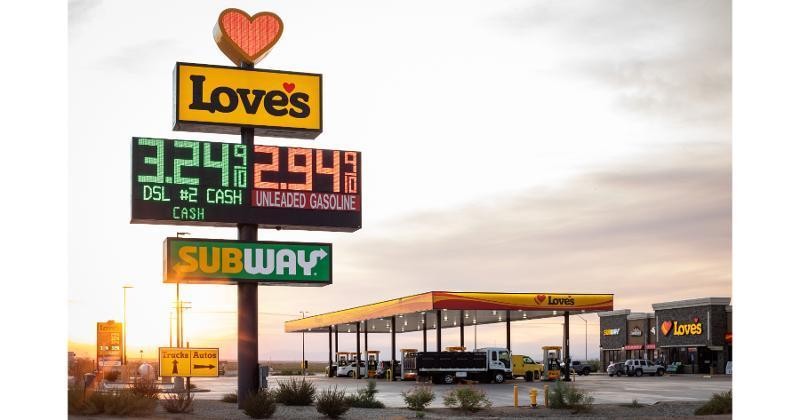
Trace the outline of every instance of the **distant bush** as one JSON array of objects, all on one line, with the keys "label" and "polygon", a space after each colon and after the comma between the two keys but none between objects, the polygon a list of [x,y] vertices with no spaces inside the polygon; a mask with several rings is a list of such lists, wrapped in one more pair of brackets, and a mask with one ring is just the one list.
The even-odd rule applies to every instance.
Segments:
[{"label": "distant bush", "polygon": [[159,388],[157,384],[154,380],[150,379],[141,378],[136,380],[135,379],[133,386],[131,390],[135,395],[146,398],[157,400],[159,397],[160,392]]},{"label": "distant bush", "polygon": [[158,401],[153,399],[140,396],[135,394],[130,390],[124,390],[112,392],[94,392],[87,400],[87,406],[83,414],[106,414],[116,416],[136,416],[143,417],[151,415],[155,410]]},{"label": "distant bush", "polygon": [[275,395],[277,402],[287,405],[294,406],[305,406],[313,404],[316,391],[315,386],[310,382],[308,382],[304,379],[291,378],[288,380],[278,382],[278,388]]},{"label": "distant bush", "polygon": [[639,400],[633,399],[631,403],[625,406],[632,408],[640,408],[644,406],[637,401]]},{"label": "distant bush", "polygon": [[334,386],[320,392],[316,399],[316,410],[320,413],[326,415],[327,417],[336,419],[349,410],[350,407],[347,402],[347,398],[343,390],[338,390],[338,387]]},{"label": "distant bush", "polygon": [[435,399],[435,395],[430,386],[416,386],[411,389],[402,393],[403,398],[408,408],[420,412],[424,410]]},{"label": "distant bush", "polygon": [[243,410],[249,417],[253,418],[262,419],[271,417],[274,413],[277,407],[274,393],[266,390],[261,390],[255,393],[251,393],[243,402]]},{"label": "distant bush", "polygon": [[604,372],[606,368],[601,365],[601,361],[598,359],[592,359],[585,362],[590,366],[592,371],[595,372]]},{"label": "distant bush", "polygon": [[369,380],[366,388],[359,388],[356,394],[352,394],[346,397],[347,399],[347,403],[350,407],[365,408],[385,408],[385,405],[380,401],[375,398],[375,396],[378,392],[375,380]]},{"label": "distant bush", "polygon": [[443,402],[446,407],[461,409],[462,411],[475,412],[485,408],[490,408],[492,404],[488,399],[484,391],[470,386],[459,386],[452,390],[446,395],[444,397]]},{"label": "distant bush", "polygon": [[554,386],[548,390],[548,400],[550,408],[559,409],[572,409],[575,413],[589,411],[594,400],[589,394],[573,385],[568,385],[561,381],[557,381]]},{"label": "distant bush", "polygon": [[710,400],[696,410],[695,411],[695,415],[703,415],[726,414],[732,414],[732,391],[728,391],[726,392],[713,394]]},{"label": "distant bush", "polygon": [[287,370],[281,370],[276,374],[283,376],[302,375],[302,370],[295,370],[289,369]]},{"label": "distant bush", "polygon": [[221,400],[222,402],[231,403],[237,403],[238,401],[238,397],[237,393],[228,393],[223,396]]},{"label": "distant bush", "polygon": [[165,393],[165,397],[161,400],[161,404],[168,413],[191,413],[193,410],[193,395],[189,392],[171,392]]},{"label": "distant bush", "polygon": [[68,387],[68,414],[84,414],[86,410],[87,403],[84,397],[84,389],[81,383],[81,386]]}]

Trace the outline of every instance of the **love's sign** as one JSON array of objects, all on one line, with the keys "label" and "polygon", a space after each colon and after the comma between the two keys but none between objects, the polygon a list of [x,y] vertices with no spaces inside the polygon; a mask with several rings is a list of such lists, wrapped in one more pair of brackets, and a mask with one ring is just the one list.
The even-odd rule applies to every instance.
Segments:
[{"label": "love's sign", "polygon": [[322,74],[256,69],[249,69],[178,62],[174,72],[174,130],[228,134],[240,134],[241,127],[253,127],[255,135],[309,139],[316,138],[322,131]]}]

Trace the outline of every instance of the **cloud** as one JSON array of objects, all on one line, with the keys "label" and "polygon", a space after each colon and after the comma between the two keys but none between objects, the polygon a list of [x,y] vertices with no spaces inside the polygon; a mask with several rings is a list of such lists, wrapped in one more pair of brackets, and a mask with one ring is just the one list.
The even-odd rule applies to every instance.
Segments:
[{"label": "cloud", "polygon": [[529,4],[494,18],[495,27],[530,37],[536,42],[558,44],[560,52],[559,70],[586,78],[614,92],[619,106],[629,111],[690,124],[720,127],[729,126],[731,113],[731,3],[725,0],[701,1],[682,0],[675,1],[634,0],[630,1],[603,1],[601,7],[588,7],[598,2],[562,1],[548,1]]},{"label": "cloud", "polygon": [[68,21],[70,32],[85,22],[92,13],[101,4],[101,0],[70,0],[68,4]]},{"label": "cloud", "polygon": [[356,302],[349,302],[346,306],[365,303],[359,296],[372,296],[372,301],[430,290],[458,290],[526,292],[544,291],[578,293],[615,293],[617,306],[647,311],[654,302],[713,295],[729,296],[731,284],[731,177],[730,144],[726,142],[683,144],[670,150],[655,150],[632,161],[598,169],[573,179],[561,188],[525,190],[505,197],[489,196],[478,202],[448,211],[419,213],[396,221],[379,235],[364,236],[343,243],[337,247],[337,265],[344,268],[335,275],[347,290],[357,287]]}]

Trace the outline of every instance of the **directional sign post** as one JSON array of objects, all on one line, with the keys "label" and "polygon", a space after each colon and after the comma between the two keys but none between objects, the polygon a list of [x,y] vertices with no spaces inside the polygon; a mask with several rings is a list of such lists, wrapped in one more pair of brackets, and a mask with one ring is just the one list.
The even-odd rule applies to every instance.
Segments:
[{"label": "directional sign post", "polygon": [[183,348],[159,347],[160,376],[165,377],[179,376],[180,377],[219,377],[219,348]]}]

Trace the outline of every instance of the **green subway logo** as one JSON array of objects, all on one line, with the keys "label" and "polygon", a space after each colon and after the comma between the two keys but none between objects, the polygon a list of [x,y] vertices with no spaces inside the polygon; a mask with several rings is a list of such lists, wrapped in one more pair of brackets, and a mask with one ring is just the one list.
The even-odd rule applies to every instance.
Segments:
[{"label": "green subway logo", "polygon": [[316,285],[323,286],[332,283],[332,246],[328,243],[250,242],[199,239],[194,240],[168,238],[165,242],[165,270],[164,283],[230,284],[245,281],[254,281],[260,284],[307,285]]}]

